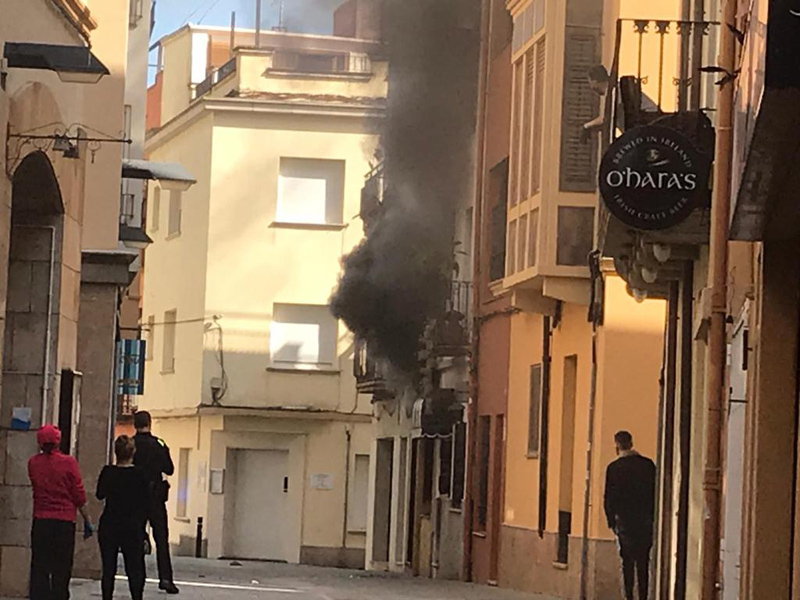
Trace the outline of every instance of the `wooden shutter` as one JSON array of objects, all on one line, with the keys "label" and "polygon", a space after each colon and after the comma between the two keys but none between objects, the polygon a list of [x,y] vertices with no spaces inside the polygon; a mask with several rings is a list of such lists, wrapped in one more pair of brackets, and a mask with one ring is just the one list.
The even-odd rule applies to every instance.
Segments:
[{"label": "wooden shutter", "polygon": [[566,33],[562,125],[560,172],[560,190],[567,192],[595,192],[598,166],[597,145],[596,139],[586,144],[581,141],[582,126],[596,117],[599,113],[599,96],[590,89],[588,78],[588,72],[591,67],[600,63],[599,54],[599,31],[568,25]]},{"label": "wooden shutter", "polygon": [[541,190],[541,175],[542,153],[544,95],[546,52],[545,39],[543,36],[535,45],[535,86],[533,102],[533,114],[531,190],[530,195],[536,195]]}]

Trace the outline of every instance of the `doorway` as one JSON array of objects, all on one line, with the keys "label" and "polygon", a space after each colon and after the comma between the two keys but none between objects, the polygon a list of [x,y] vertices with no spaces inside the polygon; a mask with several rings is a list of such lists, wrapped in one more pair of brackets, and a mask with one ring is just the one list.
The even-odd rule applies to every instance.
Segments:
[{"label": "doorway", "polygon": [[575,432],[575,419],[577,392],[578,359],[575,354],[564,358],[561,439],[560,445],[561,451],[559,470],[559,504],[558,537],[556,562],[565,566],[569,561],[569,537],[571,533],[573,494]]},{"label": "doorway", "polygon": [[749,331],[746,325],[749,319],[746,310],[731,341],[730,368],[730,396],[728,410],[726,440],[725,471],[724,475],[725,491],[724,533],[722,543],[723,577],[722,600],[739,600],[741,564],[745,434],[747,399],[748,342]]},{"label": "doorway", "polygon": [[376,563],[388,564],[390,556],[390,545],[392,522],[393,483],[394,459],[394,438],[387,438],[377,440],[376,469],[374,499],[373,546],[372,560]]},{"label": "doorway", "polygon": [[289,452],[284,450],[235,450],[234,454],[235,466],[234,505],[234,536],[232,542],[233,554],[236,558],[288,562],[293,554],[291,528],[291,483],[289,477]]}]

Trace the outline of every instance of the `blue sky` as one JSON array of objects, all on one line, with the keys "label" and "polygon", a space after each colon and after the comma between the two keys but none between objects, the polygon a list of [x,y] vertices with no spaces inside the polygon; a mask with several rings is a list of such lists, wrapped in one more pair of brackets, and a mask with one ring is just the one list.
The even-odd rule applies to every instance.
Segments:
[{"label": "blue sky", "polygon": [[[151,39],[151,43],[189,23],[216,26],[230,26],[231,11],[236,11],[237,28],[255,28],[255,0],[156,0],[155,19],[155,27]],[[292,32],[329,34],[333,32],[333,11],[346,0],[284,0],[285,12],[285,25]],[[262,27],[267,30],[278,24],[278,12],[279,0],[262,0]],[[154,75],[152,67],[150,73],[150,84]]]},{"label": "blue sky", "polygon": [[[255,20],[255,0],[156,0],[156,24],[152,39],[154,41],[188,23],[223,26],[229,26],[231,11],[236,11],[237,26],[253,28]],[[291,31],[310,33],[332,33],[333,11],[345,0],[284,0],[286,24]],[[278,24],[278,8],[279,0],[262,0],[262,27],[269,28]]]}]

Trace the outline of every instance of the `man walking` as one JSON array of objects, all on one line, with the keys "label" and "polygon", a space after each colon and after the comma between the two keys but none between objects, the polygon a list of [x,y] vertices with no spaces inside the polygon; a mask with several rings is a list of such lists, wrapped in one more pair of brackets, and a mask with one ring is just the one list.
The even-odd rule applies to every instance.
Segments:
[{"label": "man walking", "polygon": [[164,480],[164,475],[171,476],[174,472],[174,466],[168,447],[163,440],[152,435],[151,431],[152,421],[151,415],[145,411],[138,411],[134,417],[134,425],[137,433],[134,438],[136,450],[133,464],[144,472],[149,494],[147,512],[156,547],[159,582],[159,589],[169,594],[180,593],[173,580],[173,573],[169,551],[168,518],[166,504],[168,499],[169,483]]},{"label": "man walking", "polygon": [[650,552],[653,541],[653,531],[656,467],[652,460],[642,456],[633,449],[633,437],[628,431],[618,431],[614,437],[618,458],[607,467],[604,505],[608,524],[617,536],[622,563],[624,586],[626,600],[634,600],[635,579],[638,579],[639,600],[647,600],[649,589],[649,568]]}]

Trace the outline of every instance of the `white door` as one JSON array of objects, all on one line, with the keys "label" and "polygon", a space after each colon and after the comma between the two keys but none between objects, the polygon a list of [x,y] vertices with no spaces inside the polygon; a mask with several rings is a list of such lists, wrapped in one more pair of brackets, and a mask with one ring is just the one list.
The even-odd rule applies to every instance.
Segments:
[{"label": "white door", "polygon": [[277,450],[236,450],[235,455],[235,497],[233,553],[236,558],[263,560],[288,561],[292,554],[290,528],[291,521],[289,493],[289,452]]}]

